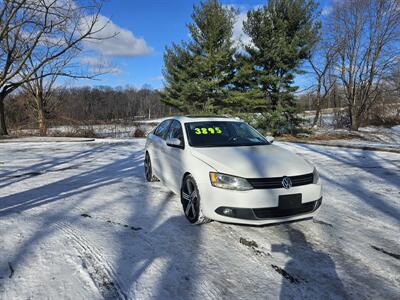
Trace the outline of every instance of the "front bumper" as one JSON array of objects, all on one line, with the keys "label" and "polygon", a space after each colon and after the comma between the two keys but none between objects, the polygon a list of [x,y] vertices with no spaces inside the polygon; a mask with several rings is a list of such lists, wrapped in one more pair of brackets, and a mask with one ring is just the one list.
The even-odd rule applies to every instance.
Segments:
[{"label": "front bumper", "polygon": [[254,209],[250,208],[245,208],[223,207],[224,206],[218,207],[215,211],[216,213],[222,216],[241,219],[250,220],[257,220],[279,218],[285,218],[294,216],[298,216],[303,214],[307,214],[315,212],[320,206],[322,202],[322,196],[319,200],[303,203],[302,203],[301,207],[291,208],[268,207],[264,208],[258,208]]},{"label": "front bumper", "polygon": [[[217,188],[209,186],[200,187],[202,203],[202,210],[204,215],[211,219],[224,222],[247,224],[260,225],[290,221],[312,217],[320,206],[322,202],[321,184],[309,184],[307,185],[299,186],[288,189],[257,189],[246,191],[235,191]],[[301,206],[295,208],[279,207],[279,196],[291,195],[294,194],[302,194]]]}]

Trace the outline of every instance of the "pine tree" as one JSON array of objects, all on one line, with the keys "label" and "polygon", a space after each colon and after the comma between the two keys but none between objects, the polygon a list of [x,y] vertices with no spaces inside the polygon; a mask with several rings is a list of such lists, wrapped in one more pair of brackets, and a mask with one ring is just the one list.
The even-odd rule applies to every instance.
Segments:
[{"label": "pine tree", "polygon": [[195,7],[192,16],[193,21],[188,27],[191,37],[189,42],[182,42],[181,45],[174,44],[171,48],[167,48],[164,57],[164,68],[163,73],[166,83],[165,89],[162,95],[162,101],[179,109],[184,112],[203,112],[216,113],[222,111],[229,103],[229,92],[235,70],[234,55],[236,51],[232,39],[232,33],[236,12],[233,8],[223,6],[216,0],[208,0]]},{"label": "pine tree", "polygon": [[[244,62],[238,73],[245,72],[247,77],[246,82],[249,90],[255,95],[257,111],[264,112],[263,127],[277,130],[283,126],[290,130],[297,125],[298,121],[296,117],[296,105],[293,93],[299,88],[293,85],[295,74],[301,72],[299,68],[302,62],[309,57],[310,51],[318,40],[319,23],[317,19],[317,5],[311,0],[269,0],[265,7],[255,9],[248,12],[247,19],[244,23],[244,31],[251,39],[251,44],[245,47],[245,53],[242,58]],[[260,98],[264,99],[265,106],[260,108],[259,102]]]}]

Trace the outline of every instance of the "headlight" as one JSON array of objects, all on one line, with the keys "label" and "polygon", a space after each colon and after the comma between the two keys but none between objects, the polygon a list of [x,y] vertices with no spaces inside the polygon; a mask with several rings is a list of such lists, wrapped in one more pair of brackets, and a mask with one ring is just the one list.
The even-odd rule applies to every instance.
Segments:
[{"label": "headlight", "polygon": [[316,168],[314,168],[313,173],[313,183],[316,184],[319,182],[319,174]]},{"label": "headlight", "polygon": [[210,172],[209,175],[210,175],[210,179],[212,186],[213,186],[226,189],[237,190],[241,190],[241,191],[253,189],[253,188],[246,179],[234,176],[219,173],[215,172]]}]

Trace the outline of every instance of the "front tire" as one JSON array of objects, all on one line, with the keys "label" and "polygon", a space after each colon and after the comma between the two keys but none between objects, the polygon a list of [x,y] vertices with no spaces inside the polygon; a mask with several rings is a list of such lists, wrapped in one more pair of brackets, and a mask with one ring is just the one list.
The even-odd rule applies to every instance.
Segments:
[{"label": "front tire", "polygon": [[146,153],[144,162],[145,176],[145,177],[148,182],[152,182],[157,181],[157,179],[153,174],[151,160],[149,155],[147,151]]},{"label": "front tire", "polygon": [[183,209],[185,216],[190,223],[195,224],[201,224],[210,222],[210,219],[206,218],[202,213],[200,203],[200,196],[198,188],[196,183],[194,179],[191,175],[188,175],[184,178],[181,190],[181,201]]}]

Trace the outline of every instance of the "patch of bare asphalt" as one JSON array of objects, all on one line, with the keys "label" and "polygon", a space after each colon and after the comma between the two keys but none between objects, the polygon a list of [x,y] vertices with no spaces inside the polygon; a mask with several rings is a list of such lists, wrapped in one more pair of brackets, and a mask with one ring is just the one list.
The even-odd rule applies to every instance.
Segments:
[{"label": "patch of bare asphalt", "polygon": [[248,240],[244,238],[240,237],[239,242],[244,245],[249,247],[253,247],[258,248],[258,246],[256,242],[252,240]]},{"label": "patch of bare asphalt", "polygon": [[372,248],[377,251],[385,254],[399,260],[400,258],[400,254],[393,253],[386,250],[382,248],[374,246],[375,245],[370,245],[371,247]]},{"label": "patch of bare asphalt", "polygon": [[[239,242],[244,245],[250,248],[254,251],[256,255],[268,256],[272,256],[271,255],[270,253],[266,253],[258,249],[258,245],[255,241],[246,239],[241,237],[240,236]],[[299,284],[300,280],[275,264],[271,264],[271,266],[275,271],[281,275],[292,284]]]},{"label": "patch of bare asphalt", "polygon": [[240,237],[239,240],[240,243],[245,246],[249,247],[256,255],[261,256],[271,256],[271,254],[267,252],[267,253],[261,250],[258,245],[255,241],[246,239],[242,237]]},{"label": "patch of bare asphalt", "polygon": [[14,274],[14,270],[11,263],[9,261],[8,263],[9,268],[10,272],[9,276],[10,280],[12,278]]},{"label": "patch of bare asphalt", "polygon": [[333,227],[333,225],[324,221],[313,218],[313,223],[324,225],[329,227]]},{"label": "patch of bare asphalt", "polygon": [[81,217],[90,218],[91,218],[105,222],[109,224],[115,225],[118,226],[129,229],[135,231],[141,230],[143,228],[130,225],[124,224],[117,222],[109,220],[106,220],[98,218],[92,217],[91,215],[85,213],[81,214]]},{"label": "patch of bare asphalt", "polygon": [[271,264],[271,266],[274,270],[280,274],[291,283],[294,284],[298,284],[301,282],[297,278],[293,276],[283,269],[273,264]]},{"label": "patch of bare asphalt", "polygon": [[67,170],[72,169],[76,169],[80,166],[74,165],[70,166],[68,166],[57,169],[45,171],[39,172],[41,171],[23,173],[10,176],[6,176],[6,177],[11,178],[32,177],[42,175],[46,173],[54,172],[58,172]]},{"label": "patch of bare asphalt", "polygon": [[44,174],[41,172],[29,172],[27,173],[19,174],[11,176],[8,177],[12,178],[16,178],[27,177],[31,177],[38,176]]}]

